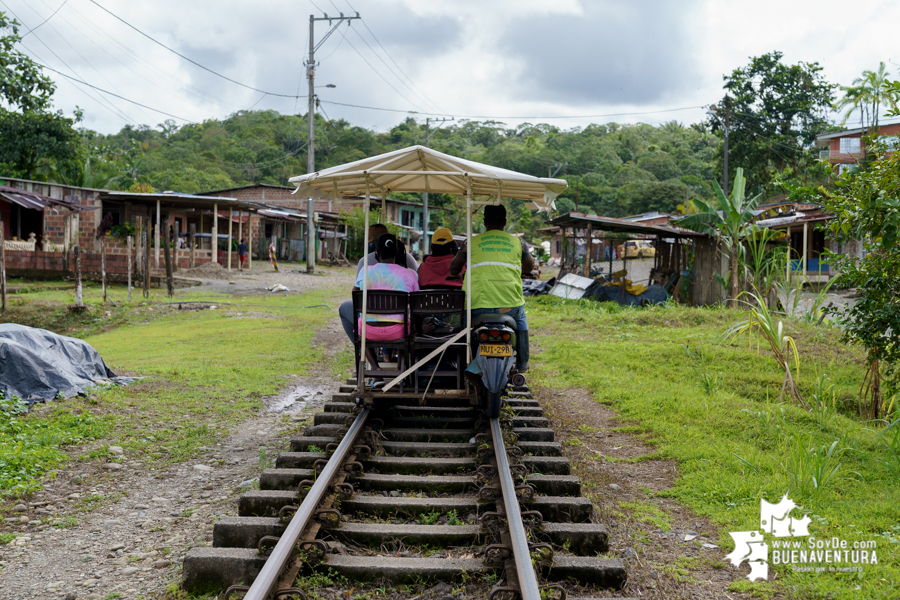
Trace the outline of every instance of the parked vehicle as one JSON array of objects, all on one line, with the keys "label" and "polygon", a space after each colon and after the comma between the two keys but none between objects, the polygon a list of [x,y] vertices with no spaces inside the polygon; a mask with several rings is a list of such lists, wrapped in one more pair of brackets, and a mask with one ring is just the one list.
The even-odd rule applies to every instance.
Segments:
[{"label": "parked vehicle", "polygon": [[649,240],[630,240],[625,242],[624,247],[624,252],[625,258],[638,258],[655,257],[656,249]]}]

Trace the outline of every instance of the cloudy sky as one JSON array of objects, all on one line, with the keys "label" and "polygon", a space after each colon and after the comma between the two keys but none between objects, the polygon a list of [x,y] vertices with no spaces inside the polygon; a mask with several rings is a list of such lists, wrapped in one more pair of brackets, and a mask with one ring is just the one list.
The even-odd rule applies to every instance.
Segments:
[{"label": "cloudy sky", "polygon": [[[128,123],[154,126],[171,117],[180,124],[225,116],[242,109],[273,109],[285,113],[306,113],[307,85],[304,62],[308,53],[309,15],[359,14],[363,18],[341,26],[318,48],[316,79],[317,92],[327,117],[386,131],[412,111],[417,120],[431,115],[500,120],[512,125],[526,121],[551,123],[566,128],[597,122],[696,122],[704,119],[705,106],[722,98],[722,75],[748,63],[748,57],[779,49],[788,63],[819,61],[828,81],[845,84],[883,60],[897,76],[900,54],[890,29],[900,21],[900,2],[869,2],[777,0],[445,0],[216,0],[0,0],[0,10],[24,23],[23,49],[44,66],[122,97],[118,98],[48,72],[58,84],[54,107],[70,113],[77,105],[84,110],[86,127],[112,133]],[[327,20],[315,23],[316,44],[330,29]],[[198,64],[193,64],[153,41],[154,39]]]}]

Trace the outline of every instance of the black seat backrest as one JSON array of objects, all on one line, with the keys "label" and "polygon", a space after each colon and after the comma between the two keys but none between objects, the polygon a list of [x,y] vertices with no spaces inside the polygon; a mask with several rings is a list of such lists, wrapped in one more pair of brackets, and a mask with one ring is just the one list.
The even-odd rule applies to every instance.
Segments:
[{"label": "black seat backrest", "polygon": [[[401,314],[406,315],[409,304],[409,293],[400,291],[378,290],[367,290],[367,314]],[[362,300],[363,294],[362,290],[356,290],[352,293],[354,313],[362,313]]]},{"label": "black seat backrest", "polygon": [[451,290],[429,289],[410,293],[410,309],[414,331],[418,333],[422,332],[423,321],[425,317],[438,315],[445,316],[456,314],[460,316],[460,323],[464,322],[465,307],[465,293],[459,289]]},{"label": "black seat backrest", "polygon": [[483,314],[472,317],[472,325],[473,329],[482,325],[496,323],[506,325],[515,331],[517,331],[517,325],[515,319],[508,315],[504,314]]}]

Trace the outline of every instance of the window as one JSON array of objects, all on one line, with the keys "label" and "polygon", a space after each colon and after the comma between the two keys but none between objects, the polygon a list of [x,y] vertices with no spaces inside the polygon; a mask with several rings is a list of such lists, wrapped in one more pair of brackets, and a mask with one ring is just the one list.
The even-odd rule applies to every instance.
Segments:
[{"label": "window", "polygon": [[848,173],[852,173],[858,171],[858,165],[854,164],[849,164],[843,163],[838,165],[839,173],[841,175]]},{"label": "window", "polygon": [[850,138],[840,138],[840,152],[845,154],[850,153],[860,153],[860,138],[856,137]]},{"label": "window", "polygon": [[556,242],[556,252],[557,254],[561,254],[561,242],[562,241],[558,240]]}]

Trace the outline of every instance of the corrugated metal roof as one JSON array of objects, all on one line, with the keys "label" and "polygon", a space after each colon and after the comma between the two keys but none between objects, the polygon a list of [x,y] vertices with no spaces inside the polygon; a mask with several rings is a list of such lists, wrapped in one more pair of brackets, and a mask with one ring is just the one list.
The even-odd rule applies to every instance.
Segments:
[{"label": "corrugated metal roof", "polygon": [[0,186],[0,197],[29,210],[34,210],[43,211],[45,207],[52,205],[79,211],[95,210],[99,207],[88,206],[84,206],[70,200],[62,199],[56,199],[51,197],[21,189],[7,186]]},{"label": "corrugated metal roof", "polygon": [[598,230],[620,233],[663,235],[670,237],[707,237],[704,234],[668,225],[650,225],[628,221],[616,218],[572,212],[552,219],[549,223],[559,226],[585,228],[589,222]]}]

